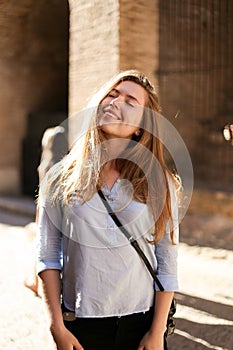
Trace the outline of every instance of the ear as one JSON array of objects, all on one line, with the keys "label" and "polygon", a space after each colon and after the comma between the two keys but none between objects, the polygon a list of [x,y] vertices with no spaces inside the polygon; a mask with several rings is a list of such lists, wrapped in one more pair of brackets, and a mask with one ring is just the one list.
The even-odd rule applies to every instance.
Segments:
[{"label": "ear", "polygon": [[134,134],[136,135],[134,136],[138,136],[137,137],[142,135],[142,129],[140,128],[137,130],[136,130]]}]

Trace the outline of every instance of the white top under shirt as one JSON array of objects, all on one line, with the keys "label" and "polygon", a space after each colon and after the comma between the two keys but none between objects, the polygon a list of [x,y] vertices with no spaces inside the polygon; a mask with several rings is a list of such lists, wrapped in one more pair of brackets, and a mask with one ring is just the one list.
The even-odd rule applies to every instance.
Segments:
[{"label": "white top under shirt", "polygon": [[[48,269],[57,269],[62,271],[62,288],[63,300],[66,307],[75,312],[77,317],[99,317],[120,316],[147,311],[153,305],[154,297],[154,290],[159,290],[139,256],[110,217],[97,193],[84,206],[78,203],[73,206],[62,206],[58,204],[53,207],[47,199],[39,209],[38,273]],[[106,185],[102,190],[112,208],[128,231],[137,239],[139,244],[156,271],[165,291],[178,291],[177,274],[177,256],[178,244],[172,246],[168,224],[162,240],[156,246],[147,243],[146,238],[152,239],[150,232],[154,226],[153,217],[147,205],[139,203],[132,199],[127,181],[123,179],[117,181],[110,191]],[[171,200],[176,242],[178,243],[178,207],[174,187],[170,182]]]}]

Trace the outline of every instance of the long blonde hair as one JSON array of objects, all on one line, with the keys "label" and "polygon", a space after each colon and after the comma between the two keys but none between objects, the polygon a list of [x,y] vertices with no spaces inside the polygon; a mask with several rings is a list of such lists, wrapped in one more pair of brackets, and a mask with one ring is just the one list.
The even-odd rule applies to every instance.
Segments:
[{"label": "long blonde hair", "polygon": [[[122,156],[120,155],[115,161],[116,168],[120,173],[122,178],[129,180],[133,186],[134,190],[134,199],[142,203],[147,203],[150,207],[155,218],[156,217],[153,238],[149,242],[155,244],[161,239],[164,233],[166,223],[170,223],[171,239],[174,244],[173,225],[171,211],[171,198],[168,181],[169,176],[176,182],[175,178],[168,169],[164,161],[163,146],[158,136],[158,124],[156,118],[156,113],[160,112],[160,107],[157,94],[153,86],[145,75],[135,70],[128,70],[120,73],[114,77],[94,95],[88,106],[88,112],[89,124],[87,130],[77,140],[68,155],[50,171],[46,180],[46,187],[52,196],[53,204],[59,199],[64,205],[69,205],[70,201],[74,194],[80,199],[83,204],[93,196],[97,189],[101,187],[104,183],[102,167],[104,149],[99,147],[104,139],[103,133],[98,126],[98,107],[102,101],[117,85],[123,81],[132,81],[143,87],[147,93],[147,99],[144,109],[141,128],[141,135],[133,140],[133,146],[127,148]],[[158,213],[157,205],[161,189],[158,185],[159,181],[156,174],[150,175],[153,171],[153,158],[156,157],[164,176],[165,182],[164,204],[162,210]],[[145,157],[142,151],[142,146],[148,149],[151,157]],[[148,189],[148,176],[152,182]]]}]

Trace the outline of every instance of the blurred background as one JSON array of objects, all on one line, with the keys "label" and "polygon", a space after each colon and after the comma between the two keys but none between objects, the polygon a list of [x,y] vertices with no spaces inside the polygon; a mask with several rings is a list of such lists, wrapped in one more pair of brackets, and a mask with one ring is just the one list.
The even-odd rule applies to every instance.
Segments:
[{"label": "blurred background", "polygon": [[[181,135],[190,153],[194,172],[194,190],[187,216],[181,225],[181,292],[177,296],[182,307],[179,312],[179,326],[170,346],[171,350],[182,349],[200,349],[231,350],[233,346],[232,332],[233,226],[233,146],[223,138],[223,127],[233,121],[233,0],[36,0],[0,0],[0,208],[6,211],[0,217],[0,221],[9,225],[0,224],[2,244],[1,261],[4,267],[5,258],[17,257],[19,271],[9,264],[9,270],[0,273],[0,286],[6,286],[1,295],[9,307],[15,291],[15,282],[22,271],[20,267],[28,264],[25,252],[24,261],[17,248],[12,246],[12,238],[22,249],[26,249],[19,237],[24,237],[26,224],[34,220],[35,206],[33,202],[37,193],[38,179],[37,167],[40,161],[42,136],[46,129],[59,124],[85,107],[88,97],[103,83],[120,70],[135,68],[144,72],[157,87],[164,116],[171,122]],[[20,343],[15,338],[18,318],[9,321],[9,336],[5,333],[4,349],[50,349],[44,345],[50,339],[44,324],[44,317],[41,313],[36,325],[40,331],[40,342],[35,341],[35,331],[29,323],[24,326],[30,330],[20,335]],[[40,310],[42,304],[18,283],[17,292],[30,303],[29,310]],[[25,320],[23,307],[17,314]],[[206,315],[211,309],[214,315],[211,320]],[[12,278],[17,270],[19,274],[12,285]],[[194,308],[199,309],[198,313],[189,315]],[[69,135],[74,126],[69,122]],[[32,249],[29,244],[28,257]],[[11,293],[6,287],[11,285]],[[221,282],[221,289],[216,280]]]},{"label": "blurred background", "polygon": [[42,135],[46,128],[59,124],[69,115],[71,116],[86,105],[88,97],[105,81],[120,70],[135,68],[144,71],[158,88],[163,114],[177,129],[188,147],[193,163],[196,187],[201,188],[228,191],[233,191],[233,166],[232,147],[223,139],[222,131],[225,124],[233,121],[233,71],[232,58],[233,36],[233,5],[231,0],[187,0],[172,0],[122,1],[118,0],[80,1],[33,0],[7,1],[1,0],[0,5],[0,84],[1,88],[0,101],[0,194],[20,194],[34,196],[37,183],[37,168],[40,157],[40,144]]}]

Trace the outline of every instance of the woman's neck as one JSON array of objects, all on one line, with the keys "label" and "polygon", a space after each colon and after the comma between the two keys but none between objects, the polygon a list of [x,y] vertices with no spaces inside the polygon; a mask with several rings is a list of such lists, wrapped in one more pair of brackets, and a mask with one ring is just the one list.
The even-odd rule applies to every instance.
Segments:
[{"label": "woman's neck", "polygon": [[115,164],[115,160],[111,160],[106,163],[104,167],[104,175],[106,183],[109,189],[111,190],[113,186],[118,179],[120,175],[120,173],[116,168]]},{"label": "woman's neck", "polygon": [[131,140],[132,139],[120,138],[110,138],[112,139],[107,139],[103,141],[103,145],[107,152],[109,159],[114,159],[118,158],[120,154],[126,150]]}]

